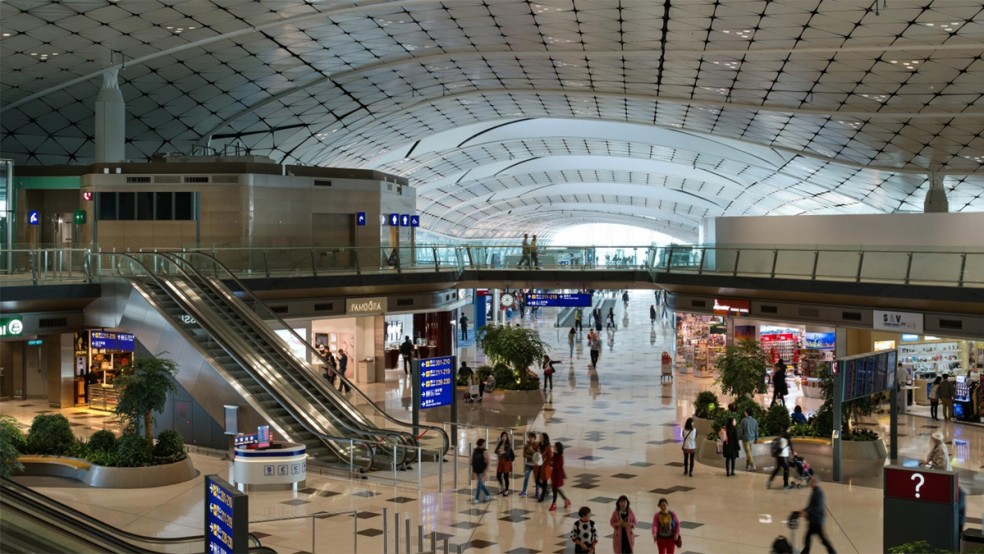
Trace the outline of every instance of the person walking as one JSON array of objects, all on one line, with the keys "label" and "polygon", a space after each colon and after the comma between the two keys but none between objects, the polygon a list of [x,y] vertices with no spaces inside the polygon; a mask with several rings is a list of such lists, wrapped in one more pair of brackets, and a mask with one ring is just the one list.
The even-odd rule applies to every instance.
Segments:
[{"label": "person walking", "polygon": [[497,456],[497,461],[496,476],[500,487],[498,492],[502,496],[508,496],[510,487],[510,478],[512,471],[512,465],[515,458],[512,442],[508,433],[503,431],[500,435],[495,451]]},{"label": "person walking", "polygon": [[571,502],[562,490],[566,474],[564,470],[564,462],[563,453],[564,449],[563,444],[558,441],[554,445],[554,451],[552,460],[551,475],[550,481],[553,494],[552,503],[548,511],[556,511],[556,505],[558,494],[565,500],[564,509],[570,508]]},{"label": "person walking", "polygon": [[581,308],[578,308],[575,312],[575,327],[578,333],[583,332],[583,312]]},{"label": "person walking", "polygon": [[461,340],[468,340],[468,324],[469,320],[466,315],[462,314],[459,320],[459,324],[461,332]]},{"label": "person walking", "polygon": [[668,509],[668,502],[666,498],[661,498],[658,503],[659,511],[654,515],[651,527],[651,531],[658,550],[658,554],[674,554],[675,547],[679,545],[682,546],[682,541],[680,537],[680,525],[676,514]]},{"label": "person walking", "polygon": [[599,332],[594,333],[589,335],[590,354],[592,367],[596,369],[602,346]]},{"label": "person walking", "polygon": [[746,457],[746,462],[745,467],[746,471],[756,471],[757,469],[753,455],[752,445],[754,445],[758,439],[758,423],[754,416],[751,408],[744,409],[744,416],[739,423],[738,430],[739,439],[741,440]]},{"label": "person walking", "polygon": [[550,391],[552,391],[553,385],[553,376],[556,371],[553,365],[553,361],[548,357],[544,359],[543,366],[543,389],[545,393],[548,388],[548,383]]},{"label": "person walking", "polygon": [[773,392],[773,397],[770,405],[773,405],[777,403],[784,404],[785,397],[788,393],[788,389],[786,381],[786,366],[781,357],[777,361],[772,378]]},{"label": "person walking", "polygon": [[520,260],[516,268],[521,268],[525,265],[529,265],[530,256],[529,255],[529,239],[528,234],[524,233],[521,248],[522,255]]},{"label": "person walking", "polygon": [[820,478],[815,474],[810,478],[811,495],[807,507],[798,513],[807,519],[808,527],[804,540],[804,546],[800,554],[809,554],[813,536],[818,535],[828,554],[837,554],[833,546],[826,536],[823,530],[823,525],[825,517],[825,500],[823,491],[819,486]]},{"label": "person walking", "polygon": [[584,506],[578,510],[578,518],[574,523],[570,536],[575,547],[574,554],[594,554],[598,539],[597,531],[594,522],[590,520],[591,512],[590,507]]},{"label": "person walking", "polygon": [[937,431],[932,434],[930,439],[931,449],[923,463],[930,466],[934,469],[942,471],[952,471],[950,459],[942,432]]},{"label": "person walking", "polygon": [[636,517],[630,507],[630,503],[627,496],[623,495],[618,498],[610,520],[610,523],[614,529],[613,538],[613,549],[615,554],[633,554],[634,550],[634,536],[633,531],[637,523]]},{"label": "person walking", "polygon": [[406,376],[410,376],[412,364],[413,344],[409,336],[405,336],[405,340],[401,344],[399,349],[403,362],[404,371]]},{"label": "person walking", "polygon": [[[526,438],[523,449],[524,467],[524,479],[522,489],[519,497],[527,497],[527,489],[531,475],[534,471],[536,467],[534,463],[534,457],[538,447],[537,438],[536,434],[532,432],[528,432]],[[535,492],[534,496],[538,498],[538,488],[535,483]],[[534,475],[534,484],[537,478]]]},{"label": "person walking", "polygon": [[539,264],[538,253],[537,238],[534,234],[529,244],[529,248],[530,258],[529,263],[530,269],[537,268],[535,269],[540,269]]},{"label": "person walking", "polygon": [[629,302],[629,295],[627,291],[628,290],[624,291],[623,292],[622,297],[624,308],[627,310]]},{"label": "person walking", "polygon": [[538,469],[537,479],[539,487],[539,491],[538,502],[542,502],[545,500],[548,488],[548,482],[551,477],[554,452],[550,442],[549,436],[545,433],[540,434],[539,452],[542,462]]},{"label": "person walking", "polygon": [[573,364],[574,353],[576,342],[576,331],[574,327],[572,327],[569,332],[568,336],[569,354],[570,359]]},{"label": "person walking", "polygon": [[734,418],[729,418],[725,427],[721,429],[721,434],[723,438],[722,452],[725,462],[726,476],[734,476],[736,460],[739,455],[740,450],[737,430]]},{"label": "person walking", "polygon": [[937,376],[929,390],[928,397],[930,401],[930,405],[931,419],[935,420],[939,420],[939,396],[938,396],[940,385],[942,381],[942,377]]},{"label": "person walking", "polygon": [[348,358],[344,350],[339,349],[338,370],[340,376],[339,391],[345,393],[349,393],[351,389],[346,376]]},{"label": "person walking", "polygon": [[651,327],[655,327],[655,322],[657,318],[657,312],[655,306],[656,305],[651,305],[649,312],[651,321]]},{"label": "person walking", "polygon": [[486,501],[491,501],[493,497],[485,485],[485,481],[487,478],[487,471],[490,464],[490,455],[485,447],[486,443],[485,439],[478,439],[475,448],[472,453],[471,464],[471,468],[476,480],[476,490],[473,504],[477,504],[481,502],[481,493],[484,492],[486,496]]},{"label": "person walking", "polygon": [[955,391],[955,387],[954,382],[950,381],[948,374],[943,374],[941,383],[940,383],[938,391],[938,397],[943,405],[943,417],[945,421],[951,420],[953,415],[953,406]]},{"label": "person walking", "polygon": [[684,459],[683,465],[684,475],[692,476],[693,469],[695,461],[696,441],[696,430],[693,422],[693,418],[688,418],[685,423],[682,430],[683,440],[682,448]]},{"label": "person walking", "polygon": [[787,489],[791,488],[789,484],[789,460],[794,452],[788,428],[783,429],[781,434],[773,439],[771,446],[771,450],[776,461],[776,465],[767,482],[767,488],[771,488],[771,484],[781,468],[783,472],[783,488]]}]

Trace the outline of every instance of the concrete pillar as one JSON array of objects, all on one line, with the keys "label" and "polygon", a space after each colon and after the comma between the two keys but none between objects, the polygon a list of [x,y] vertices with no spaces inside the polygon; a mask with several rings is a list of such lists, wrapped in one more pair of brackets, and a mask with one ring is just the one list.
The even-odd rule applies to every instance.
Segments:
[{"label": "concrete pillar", "polygon": [[924,213],[948,213],[948,202],[943,184],[944,177],[933,172],[929,176],[930,186],[924,201]]},{"label": "concrete pillar", "polygon": [[95,103],[95,153],[94,157],[96,163],[108,163],[121,162],[125,160],[125,103],[117,82],[118,69],[111,69],[103,72],[103,83]]}]

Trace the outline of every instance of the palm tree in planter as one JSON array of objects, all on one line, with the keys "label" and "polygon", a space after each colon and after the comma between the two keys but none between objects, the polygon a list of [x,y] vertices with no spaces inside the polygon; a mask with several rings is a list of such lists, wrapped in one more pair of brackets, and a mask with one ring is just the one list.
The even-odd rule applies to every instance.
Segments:
[{"label": "palm tree in planter", "polygon": [[178,370],[176,363],[170,359],[152,355],[139,356],[129,365],[124,367],[115,381],[115,386],[119,391],[116,411],[127,432],[135,432],[143,422],[144,435],[148,443],[152,443],[154,436],[154,425],[153,412],[162,412],[166,405],[167,394],[175,391],[174,377]]},{"label": "palm tree in planter", "polygon": [[755,341],[745,340],[733,345],[727,346],[717,361],[717,366],[720,371],[719,381],[722,392],[733,396],[737,402],[744,398],[753,398],[755,394],[767,392],[766,377],[768,370],[768,360],[767,355]]},{"label": "palm tree in planter", "polygon": [[501,383],[497,377],[497,385],[503,388],[525,390],[530,389],[530,381],[527,369],[537,364],[541,364],[548,356],[549,346],[542,341],[536,331],[524,328],[506,325],[501,326],[487,325],[477,330],[477,341],[493,366],[504,364],[512,371],[515,383]]}]

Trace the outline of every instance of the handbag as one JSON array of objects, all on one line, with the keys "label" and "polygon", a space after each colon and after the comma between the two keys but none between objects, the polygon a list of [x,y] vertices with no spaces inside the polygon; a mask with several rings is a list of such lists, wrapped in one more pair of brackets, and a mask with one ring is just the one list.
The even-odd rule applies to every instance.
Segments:
[{"label": "handbag", "polygon": [[723,447],[723,441],[719,438],[716,442],[716,454],[720,455],[721,453],[722,455]]},{"label": "handbag", "polygon": [[682,537],[683,536],[677,535],[674,541],[675,544],[677,548],[681,548],[683,543],[682,538]]}]

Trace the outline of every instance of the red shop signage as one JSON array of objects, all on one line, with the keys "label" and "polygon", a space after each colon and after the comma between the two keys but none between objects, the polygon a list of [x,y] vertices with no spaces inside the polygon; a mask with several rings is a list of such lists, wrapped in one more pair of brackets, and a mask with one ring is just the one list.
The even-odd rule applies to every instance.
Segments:
[{"label": "red shop signage", "polygon": [[795,341],[797,337],[793,334],[772,334],[768,335],[761,335],[761,342],[766,343],[788,341]]},{"label": "red shop signage", "polygon": [[715,299],[713,310],[713,314],[722,316],[747,315],[750,313],[750,303],[748,300],[734,299]]}]

